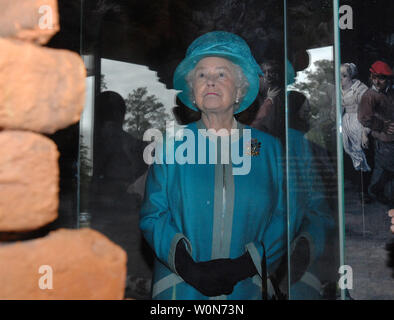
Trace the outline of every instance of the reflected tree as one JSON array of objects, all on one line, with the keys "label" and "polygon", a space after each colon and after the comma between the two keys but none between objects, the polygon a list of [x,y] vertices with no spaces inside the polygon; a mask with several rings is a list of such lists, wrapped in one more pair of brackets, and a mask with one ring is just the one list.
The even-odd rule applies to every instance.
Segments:
[{"label": "reflected tree", "polygon": [[322,113],[327,113],[329,107],[335,106],[335,97],[334,74],[334,66],[332,60],[319,60],[313,63],[315,68],[311,70],[305,70],[306,80],[305,82],[295,82],[294,87],[308,96],[311,107],[312,114],[316,116]]},{"label": "reflected tree", "polygon": [[311,141],[327,149],[330,153],[334,153],[336,149],[336,139],[335,135],[336,125],[336,103],[335,96],[334,73],[334,65],[332,60],[319,60],[314,63],[314,68],[305,71],[306,81],[302,82],[297,82],[292,86],[303,93],[308,97],[311,109],[311,121],[310,125],[311,129],[307,134],[307,138]]},{"label": "reflected tree", "polygon": [[170,118],[166,111],[164,106],[155,95],[148,95],[148,91],[146,87],[140,87],[133,90],[133,92],[128,94],[127,100],[125,98],[126,108],[126,115],[124,125],[125,130],[137,138],[142,139],[144,133],[147,129],[154,128],[164,132],[166,123]]},{"label": "reflected tree", "polygon": [[103,74],[101,74],[100,79],[100,92],[102,92],[108,89],[107,83],[105,79],[105,75]]}]

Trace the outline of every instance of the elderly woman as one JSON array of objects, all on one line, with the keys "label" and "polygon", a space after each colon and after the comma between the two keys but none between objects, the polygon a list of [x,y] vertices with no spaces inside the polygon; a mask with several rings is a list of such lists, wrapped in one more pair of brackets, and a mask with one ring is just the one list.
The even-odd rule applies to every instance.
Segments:
[{"label": "elderly woman", "polygon": [[[257,96],[261,71],[245,41],[234,34],[215,31],[197,38],[188,48],[185,59],[178,66],[174,75],[174,88],[180,91],[179,98],[188,108],[201,111],[201,119],[184,127],[200,142],[191,149],[200,163],[192,162],[182,163],[166,159],[184,142],[176,139],[171,146],[165,143],[164,162],[150,165],[146,186],[146,191],[140,217],[140,227],[146,239],[156,254],[152,286],[152,298],[157,299],[256,299],[262,299],[262,277],[273,271],[286,246],[283,189],[283,176],[281,168],[281,149],[279,141],[267,134],[241,124],[235,120],[234,115],[250,106]],[[239,150],[251,164],[246,172],[234,173],[239,164],[235,161],[236,155],[228,150]],[[229,161],[223,161],[227,149],[231,154]],[[217,157],[215,162],[208,161],[214,152]],[[202,165],[200,159],[208,160]]]}]

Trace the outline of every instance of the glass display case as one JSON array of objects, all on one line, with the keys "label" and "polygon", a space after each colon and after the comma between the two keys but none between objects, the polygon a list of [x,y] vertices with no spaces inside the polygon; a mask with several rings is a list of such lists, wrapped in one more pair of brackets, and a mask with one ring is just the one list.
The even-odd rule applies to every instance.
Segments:
[{"label": "glass display case", "polygon": [[[286,226],[286,252],[279,262],[274,273],[268,275],[268,292],[278,299],[351,299],[351,277],[345,257],[345,187],[342,124],[343,113],[340,76],[341,54],[340,31],[340,2],[336,0],[301,1],[297,0],[240,1],[156,1],[142,4],[138,1],[105,1],[81,0],[81,12],[80,53],[88,71],[86,81],[87,87],[86,104],[79,126],[78,193],[77,228],[89,227],[100,231],[125,249],[128,255],[128,275],[125,297],[150,300],[154,253],[143,237],[139,227],[139,214],[144,196],[148,165],[144,160],[144,153],[148,144],[143,138],[146,130],[154,128],[163,133],[200,119],[200,114],[186,107],[177,97],[172,82],[173,74],[191,42],[200,35],[215,30],[229,31],[244,38],[265,75],[261,79],[259,96],[249,109],[235,116],[237,121],[277,137],[283,148],[281,163],[285,178]],[[268,96],[275,108],[267,123],[255,121]],[[362,202],[361,211],[366,208]]]},{"label": "glass display case", "polygon": [[[323,297],[335,299],[338,294],[336,288],[339,266],[344,264],[343,257],[343,227],[343,187],[341,146],[341,113],[340,84],[338,80],[339,49],[338,4],[334,1],[317,1],[311,6],[302,1],[289,0],[285,2],[285,42],[286,108],[286,158],[288,213],[288,234],[294,234],[296,240],[290,241],[294,236],[289,237],[289,299],[309,299]],[[303,232],[305,238],[309,238],[310,262],[302,276],[298,270],[304,262],[302,246]],[[300,237],[300,249],[297,248],[297,237]]]}]

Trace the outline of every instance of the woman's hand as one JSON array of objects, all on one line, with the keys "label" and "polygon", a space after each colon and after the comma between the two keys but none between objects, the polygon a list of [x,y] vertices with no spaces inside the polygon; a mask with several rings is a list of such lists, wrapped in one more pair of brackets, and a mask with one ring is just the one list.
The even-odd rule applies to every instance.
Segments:
[{"label": "woman's hand", "polygon": [[390,228],[392,233],[394,233],[394,209],[392,209],[388,211],[389,218],[390,216],[391,218],[391,226]]},{"label": "woman's hand", "polygon": [[215,259],[210,261],[200,262],[196,263],[196,269],[200,276],[200,284],[204,286],[204,291],[208,292],[207,296],[228,295],[232,293],[234,287],[239,280],[238,276],[236,273],[234,262],[232,259]]},{"label": "woman's hand", "polygon": [[240,281],[257,273],[253,263],[248,253],[236,259],[218,259],[202,262],[195,262],[188,253],[182,241],[177,246],[175,260],[176,269],[179,275],[189,284],[206,296],[212,296],[227,295],[231,294],[235,285]]},{"label": "woman's hand", "polygon": [[206,268],[206,271],[210,273],[214,280],[222,283],[227,293],[222,294],[229,294],[232,292],[233,288],[238,282],[243,280],[256,274],[257,271],[251,258],[247,251],[245,254],[235,259],[216,259],[204,262],[196,263],[203,268]]},{"label": "woman's hand", "polygon": [[223,281],[223,277],[219,277],[218,273],[226,262],[231,259],[221,259],[198,263],[194,261],[187,251],[184,244],[181,240],[177,245],[175,257],[175,267],[178,273],[183,279],[186,282],[206,296],[217,296],[223,294],[230,294],[234,286]]}]

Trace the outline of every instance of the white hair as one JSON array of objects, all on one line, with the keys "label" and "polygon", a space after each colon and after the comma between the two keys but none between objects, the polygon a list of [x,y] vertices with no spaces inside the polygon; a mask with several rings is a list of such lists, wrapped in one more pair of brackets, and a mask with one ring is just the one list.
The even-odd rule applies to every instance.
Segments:
[{"label": "white hair", "polygon": [[[243,98],[246,94],[249,87],[249,83],[241,67],[240,66],[229,61],[230,66],[233,74],[235,78],[235,86],[238,91],[239,89],[239,93],[238,100],[239,98],[239,103],[237,107],[238,108]],[[189,71],[185,78],[186,81],[188,85],[190,94],[190,98],[193,102],[194,98],[193,89],[193,85],[195,78],[195,68],[193,68],[193,69]]]},{"label": "white hair", "polygon": [[357,66],[353,63],[345,63],[341,65],[344,67],[345,67],[351,79],[354,79],[358,73]]}]

